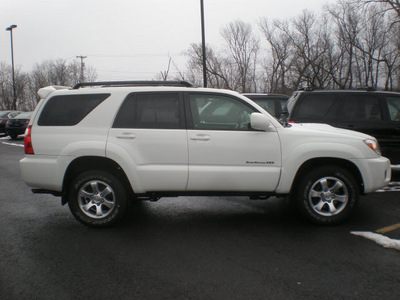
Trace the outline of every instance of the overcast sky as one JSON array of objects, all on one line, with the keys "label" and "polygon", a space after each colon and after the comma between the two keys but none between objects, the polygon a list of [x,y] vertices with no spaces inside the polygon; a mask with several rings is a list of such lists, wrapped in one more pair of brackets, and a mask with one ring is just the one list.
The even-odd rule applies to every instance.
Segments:
[{"label": "overcast sky", "polygon": [[[201,43],[200,0],[0,0],[0,61],[11,65],[10,33],[4,29],[13,24],[19,26],[13,31],[14,43],[14,59],[16,67],[21,67],[23,71],[29,72],[34,64],[53,59],[63,58],[69,62],[77,60],[76,56],[87,56],[85,62],[97,70],[98,80],[124,80],[153,79],[157,73],[167,69],[169,57],[171,57],[181,69],[185,68],[185,59],[182,52],[188,49],[192,43]],[[254,28],[261,17],[285,19],[297,16],[304,8],[319,13],[324,3],[336,3],[334,0],[204,0],[205,12],[206,42],[217,47],[221,44],[220,30],[231,22],[238,20],[254,24]]]}]

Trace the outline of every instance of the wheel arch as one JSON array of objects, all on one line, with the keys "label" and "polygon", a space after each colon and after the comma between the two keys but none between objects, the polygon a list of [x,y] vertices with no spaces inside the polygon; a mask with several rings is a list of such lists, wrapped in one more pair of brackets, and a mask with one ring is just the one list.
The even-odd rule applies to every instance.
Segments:
[{"label": "wheel arch", "polygon": [[68,201],[67,192],[68,194],[68,186],[72,181],[74,177],[83,172],[89,170],[100,170],[109,172],[118,178],[126,189],[127,193],[133,195],[134,193],[129,181],[122,167],[114,161],[110,159],[105,157],[91,156],[86,156],[77,158],[70,163],[66,171],[63,182],[62,201],[62,205],[65,205]]},{"label": "wheel arch", "polygon": [[355,164],[350,161],[343,159],[337,158],[333,158],[323,157],[321,158],[314,158],[304,162],[300,167],[297,172],[293,181],[291,192],[292,195],[295,189],[295,188],[306,173],[313,169],[323,166],[330,166],[341,167],[349,172],[354,178],[356,182],[359,189],[360,193],[364,193],[364,185],[360,170],[358,168]]}]

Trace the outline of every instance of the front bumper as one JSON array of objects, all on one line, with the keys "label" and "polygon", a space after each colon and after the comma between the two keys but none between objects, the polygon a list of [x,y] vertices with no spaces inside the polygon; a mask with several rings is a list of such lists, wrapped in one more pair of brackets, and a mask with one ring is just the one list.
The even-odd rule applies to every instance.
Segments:
[{"label": "front bumper", "polygon": [[361,173],[363,181],[364,189],[363,193],[369,193],[388,185],[391,179],[391,169],[390,160],[385,157],[378,157],[380,158],[362,159],[354,159],[353,161],[358,167]]}]

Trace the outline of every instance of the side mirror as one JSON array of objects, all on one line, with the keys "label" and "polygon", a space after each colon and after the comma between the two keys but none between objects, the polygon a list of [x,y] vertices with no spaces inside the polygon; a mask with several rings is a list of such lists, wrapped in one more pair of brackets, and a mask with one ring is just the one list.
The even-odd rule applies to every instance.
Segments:
[{"label": "side mirror", "polygon": [[256,129],[254,130],[266,131],[270,128],[271,124],[270,120],[264,115],[260,113],[252,113],[250,117],[251,128]]}]

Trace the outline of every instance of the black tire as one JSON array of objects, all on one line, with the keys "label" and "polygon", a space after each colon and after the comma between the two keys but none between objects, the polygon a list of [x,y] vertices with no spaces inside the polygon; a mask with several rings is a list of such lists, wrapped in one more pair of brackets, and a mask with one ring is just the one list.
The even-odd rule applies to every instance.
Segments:
[{"label": "black tire", "polygon": [[97,170],[83,172],[73,180],[69,188],[68,195],[68,203],[70,211],[76,219],[87,226],[96,227],[105,227],[110,226],[118,222],[124,215],[127,209],[128,205],[127,193],[123,185],[118,178],[109,172]]},{"label": "black tire", "polygon": [[10,135],[10,136],[12,140],[16,140],[18,136],[19,135],[13,134]]},{"label": "black tire", "polygon": [[357,205],[359,196],[359,189],[354,178],[349,172],[342,168],[333,166],[327,166],[314,169],[304,175],[297,187],[294,194],[297,207],[304,216],[313,222],[319,224],[336,224],[345,220],[353,212]]}]

